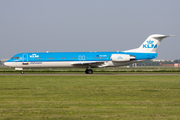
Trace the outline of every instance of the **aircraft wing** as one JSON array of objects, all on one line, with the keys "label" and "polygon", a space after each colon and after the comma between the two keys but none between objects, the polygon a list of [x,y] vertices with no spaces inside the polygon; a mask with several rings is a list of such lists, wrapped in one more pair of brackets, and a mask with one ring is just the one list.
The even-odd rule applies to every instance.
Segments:
[{"label": "aircraft wing", "polygon": [[74,66],[93,66],[91,67],[95,66],[93,67],[100,65],[104,63],[105,62],[99,61],[80,61],[76,62],[72,62],[71,64]]}]

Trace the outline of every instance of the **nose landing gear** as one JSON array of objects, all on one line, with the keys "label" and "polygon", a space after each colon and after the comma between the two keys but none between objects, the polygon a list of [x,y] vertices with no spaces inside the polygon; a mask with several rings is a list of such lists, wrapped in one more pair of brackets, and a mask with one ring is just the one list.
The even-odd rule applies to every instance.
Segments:
[{"label": "nose landing gear", "polygon": [[24,71],[21,71],[21,74],[24,74]]},{"label": "nose landing gear", "polygon": [[93,74],[93,70],[91,69],[86,69],[85,72],[87,74]]},{"label": "nose landing gear", "polygon": [[24,74],[24,71],[21,71],[21,74]]}]

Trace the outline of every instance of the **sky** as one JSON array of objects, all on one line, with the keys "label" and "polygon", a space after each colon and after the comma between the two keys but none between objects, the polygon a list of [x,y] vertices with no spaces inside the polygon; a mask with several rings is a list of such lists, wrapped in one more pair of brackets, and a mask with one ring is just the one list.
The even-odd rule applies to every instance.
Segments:
[{"label": "sky", "polygon": [[27,52],[77,52],[100,51],[122,51],[130,49],[137,48],[145,41],[147,37],[153,34],[175,35],[174,37],[164,38],[157,51],[158,55],[157,59],[164,59],[171,60],[180,59],[180,0],[0,0],[0,59],[8,59],[18,53]]}]

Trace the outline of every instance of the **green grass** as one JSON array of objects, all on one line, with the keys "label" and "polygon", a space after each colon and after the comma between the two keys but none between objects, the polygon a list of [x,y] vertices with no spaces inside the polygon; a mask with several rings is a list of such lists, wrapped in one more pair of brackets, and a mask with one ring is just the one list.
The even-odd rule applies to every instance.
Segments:
[{"label": "green grass", "polygon": [[171,75],[165,76],[135,76],[137,75],[129,76],[95,76],[92,75],[88,76],[0,76],[0,119],[11,120],[23,119],[28,119],[32,120],[37,119],[58,119],[68,119],[72,120],[89,119],[113,119],[117,120],[122,119],[135,119],[139,120],[150,119],[180,119],[180,76],[176,75],[172,76]]},{"label": "green grass", "polygon": [[[124,73],[129,74],[127,73],[134,74],[138,74],[136,73],[145,74],[149,73],[156,74],[162,73],[169,74],[176,74],[180,73],[180,67],[172,67],[154,66],[149,66],[147,67],[139,67],[129,68],[125,67],[111,68],[94,68],[93,71],[94,74],[119,74]],[[75,74],[81,74],[85,73],[85,68],[55,68],[49,69],[51,68],[41,68],[37,69],[24,69],[25,74],[70,74],[68,73]],[[5,67],[7,68],[0,68],[0,74],[20,74],[20,71],[15,71],[14,68],[9,68]]]}]

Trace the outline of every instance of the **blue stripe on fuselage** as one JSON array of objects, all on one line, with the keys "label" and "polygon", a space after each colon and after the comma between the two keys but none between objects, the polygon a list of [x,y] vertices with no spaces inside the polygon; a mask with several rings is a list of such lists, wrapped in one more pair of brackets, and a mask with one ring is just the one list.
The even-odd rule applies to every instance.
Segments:
[{"label": "blue stripe on fuselage", "polygon": [[157,57],[157,53],[145,53],[121,52],[51,52],[47,53],[43,52],[45,53],[20,53],[15,55],[14,57],[19,57],[19,59],[10,59],[7,61],[5,62],[27,62],[25,61],[32,62],[44,62],[61,61],[111,61],[110,57],[111,57],[112,54],[126,54],[130,55],[135,56],[135,60],[152,59]]}]

